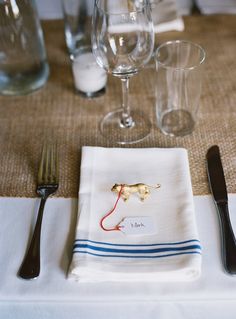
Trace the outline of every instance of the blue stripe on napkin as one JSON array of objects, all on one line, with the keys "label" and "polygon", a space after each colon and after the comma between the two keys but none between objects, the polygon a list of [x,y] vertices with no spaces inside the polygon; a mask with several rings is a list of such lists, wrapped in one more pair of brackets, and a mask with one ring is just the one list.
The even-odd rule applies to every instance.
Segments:
[{"label": "blue stripe on napkin", "polygon": [[199,240],[194,239],[190,240],[171,243],[145,244],[115,244],[103,242],[93,241],[86,239],[77,239],[74,244],[73,253],[76,254],[86,254],[94,256],[103,257],[110,257],[133,258],[157,258],[174,256],[188,254],[201,254],[201,248]]},{"label": "blue stripe on napkin", "polygon": [[74,243],[76,246],[76,243],[81,242],[87,242],[95,244],[109,245],[114,246],[129,246],[133,247],[138,246],[143,247],[152,246],[156,246],[173,245],[179,245],[194,242],[196,242],[200,244],[200,241],[196,239],[193,239],[184,241],[176,242],[166,243],[162,243],[154,244],[156,243],[150,244],[123,244],[111,243],[95,241],[87,239],[75,239]]}]

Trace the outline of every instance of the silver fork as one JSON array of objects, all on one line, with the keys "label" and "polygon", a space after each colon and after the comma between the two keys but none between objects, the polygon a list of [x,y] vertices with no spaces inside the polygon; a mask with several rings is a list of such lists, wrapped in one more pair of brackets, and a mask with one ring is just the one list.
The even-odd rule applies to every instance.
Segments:
[{"label": "silver fork", "polygon": [[59,185],[58,170],[58,164],[57,147],[54,145],[44,145],[38,175],[37,187],[36,192],[41,198],[41,200],[36,223],[34,231],[29,248],[25,257],[22,264],[18,274],[21,278],[28,279],[33,279],[38,277],[40,272],[40,242],[42,221],[44,209],[45,204],[48,197],[53,194],[57,191]]}]

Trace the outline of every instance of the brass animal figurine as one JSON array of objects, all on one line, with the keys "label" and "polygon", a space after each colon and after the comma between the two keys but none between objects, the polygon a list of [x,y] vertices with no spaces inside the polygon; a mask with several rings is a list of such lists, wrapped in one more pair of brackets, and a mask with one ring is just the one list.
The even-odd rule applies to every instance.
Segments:
[{"label": "brass animal figurine", "polygon": [[126,201],[127,201],[132,193],[138,193],[141,201],[144,201],[150,194],[150,188],[156,188],[154,189],[160,188],[161,185],[159,184],[154,185],[156,186],[152,186],[142,183],[139,183],[130,185],[126,184],[115,184],[111,189],[112,193],[113,192],[119,193],[122,186],[121,196],[125,202]]}]

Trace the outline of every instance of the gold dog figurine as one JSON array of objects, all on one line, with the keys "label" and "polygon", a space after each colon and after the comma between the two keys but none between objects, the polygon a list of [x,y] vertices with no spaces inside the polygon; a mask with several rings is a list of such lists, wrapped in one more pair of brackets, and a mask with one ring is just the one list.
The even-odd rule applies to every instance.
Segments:
[{"label": "gold dog figurine", "polygon": [[160,188],[161,185],[159,184],[154,185],[156,186],[152,186],[142,183],[139,183],[130,185],[126,184],[115,184],[111,189],[112,193],[113,192],[119,193],[122,186],[121,196],[125,202],[126,201],[129,199],[131,193],[138,193],[141,201],[144,201],[150,194],[150,188],[156,188],[154,189]]}]

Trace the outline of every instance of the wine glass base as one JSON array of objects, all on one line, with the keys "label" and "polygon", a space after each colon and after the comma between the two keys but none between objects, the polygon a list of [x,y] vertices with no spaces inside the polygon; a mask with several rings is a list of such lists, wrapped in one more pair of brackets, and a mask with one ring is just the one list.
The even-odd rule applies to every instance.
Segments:
[{"label": "wine glass base", "polygon": [[131,116],[134,122],[129,127],[125,127],[121,120],[122,116],[122,108],[109,113],[105,116],[101,122],[100,127],[101,134],[111,142],[124,145],[127,144],[131,144],[139,142],[146,138],[150,134],[151,130],[151,124],[149,120],[142,112],[135,110],[131,111]]}]

